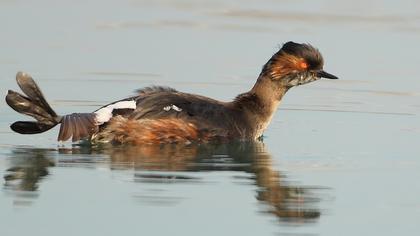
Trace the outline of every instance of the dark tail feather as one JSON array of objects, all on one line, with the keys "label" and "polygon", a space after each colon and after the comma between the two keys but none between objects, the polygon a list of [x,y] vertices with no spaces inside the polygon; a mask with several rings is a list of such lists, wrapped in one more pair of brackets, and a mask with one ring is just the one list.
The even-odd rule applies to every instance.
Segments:
[{"label": "dark tail feather", "polygon": [[58,137],[58,141],[65,141],[72,137],[73,142],[77,141],[81,139],[88,138],[97,131],[98,127],[95,121],[95,113],[75,113],[61,117],[57,115],[47,102],[38,86],[32,78],[26,73],[19,72],[16,76],[17,83],[26,96],[14,91],[9,90],[6,99],[7,104],[16,111],[23,114],[31,116],[38,121],[17,121],[10,126],[13,131],[23,134],[32,134],[41,133],[46,131],[61,123],[60,131]]},{"label": "dark tail feather", "polygon": [[16,75],[17,83],[26,95],[26,96],[14,91],[9,90],[6,99],[7,104],[12,108],[18,112],[27,115],[34,117],[38,122],[22,121],[15,122],[11,125],[11,129],[16,132],[23,134],[33,134],[45,132],[58,124],[61,119],[51,108],[46,101],[42,93],[32,78],[27,74],[20,72]]},{"label": "dark tail feather", "polygon": [[6,99],[7,104],[16,111],[20,113],[34,117],[38,121],[42,123],[50,124],[50,125],[54,124],[58,124],[59,118],[57,115],[48,113],[44,108],[38,104],[34,102],[29,98],[14,91],[10,90],[9,89]]},{"label": "dark tail feather", "polygon": [[57,124],[50,125],[38,122],[28,121],[17,121],[10,126],[12,130],[18,133],[23,134],[35,134],[44,132],[54,127]]},{"label": "dark tail feather", "polygon": [[43,95],[41,91],[35,82],[29,74],[21,72],[18,72],[16,76],[16,80],[18,84],[21,89],[29,98],[34,103],[41,107],[49,114],[53,117],[57,117],[57,115],[54,111],[49,105]]},{"label": "dark tail feather", "polygon": [[63,116],[59,133],[58,137],[58,141],[66,141],[72,137],[72,141],[74,142],[82,139],[91,137],[91,136],[98,131],[98,127],[95,121],[95,113],[74,113],[72,114]]},{"label": "dark tail feather", "polygon": [[67,140],[71,137],[73,132],[72,131],[72,127],[73,127],[69,121],[69,117],[68,116],[64,116],[61,122],[60,130],[59,133],[58,137],[58,141],[63,141]]}]

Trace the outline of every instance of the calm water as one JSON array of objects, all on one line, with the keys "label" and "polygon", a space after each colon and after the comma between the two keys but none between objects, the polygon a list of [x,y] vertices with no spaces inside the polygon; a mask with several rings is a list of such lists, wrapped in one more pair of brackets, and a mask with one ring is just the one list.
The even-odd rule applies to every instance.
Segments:
[{"label": "calm water", "polygon": [[251,87],[266,60],[286,41],[310,42],[321,50],[326,60],[325,70],[340,76],[340,81],[321,81],[294,89],[288,93],[261,143],[234,143],[222,145],[137,147],[95,147],[56,143],[57,128],[41,135],[23,136],[10,131],[9,124],[23,117],[8,108],[4,101],[0,103],[0,175],[4,177],[0,194],[0,235],[359,235],[417,235],[420,231],[420,147],[420,79],[418,73],[420,30],[420,4],[415,1],[354,1],[350,2],[324,1],[171,1],[167,0],[97,1],[7,1],[0,1],[0,87],[5,95],[8,88],[18,90],[14,78],[17,71],[27,71],[33,75],[56,111],[61,114],[91,111],[108,102],[128,96],[137,88],[154,84],[168,85],[182,91],[198,93],[223,100],[228,100]]}]

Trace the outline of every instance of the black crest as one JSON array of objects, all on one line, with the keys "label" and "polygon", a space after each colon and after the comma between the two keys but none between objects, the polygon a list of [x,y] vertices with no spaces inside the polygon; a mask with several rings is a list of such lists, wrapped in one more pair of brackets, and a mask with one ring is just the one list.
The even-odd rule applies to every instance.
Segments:
[{"label": "black crest", "polygon": [[288,54],[293,55],[297,57],[305,59],[305,61],[309,64],[309,68],[312,69],[322,69],[323,65],[323,59],[321,54],[317,49],[312,46],[308,44],[301,44],[290,41],[286,43],[282,47],[281,51]]}]

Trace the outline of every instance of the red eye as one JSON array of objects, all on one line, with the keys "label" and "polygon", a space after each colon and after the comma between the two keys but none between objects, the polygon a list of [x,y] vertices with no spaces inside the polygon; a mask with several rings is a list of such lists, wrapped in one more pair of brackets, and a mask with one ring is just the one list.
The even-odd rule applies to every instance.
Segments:
[{"label": "red eye", "polygon": [[308,64],[305,62],[300,62],[300,67],[303,69],[307,69],[308,68]]}]

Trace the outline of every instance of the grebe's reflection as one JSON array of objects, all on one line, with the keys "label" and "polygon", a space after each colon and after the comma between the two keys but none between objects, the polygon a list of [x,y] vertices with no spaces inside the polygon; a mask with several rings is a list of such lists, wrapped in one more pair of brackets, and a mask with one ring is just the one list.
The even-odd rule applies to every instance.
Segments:
[{"label": "grebe's reflection", "polygon": [[48,167],[54,166],[55,162],[49,157],[48,153],[55,150],[51,149],[49,150],[47,149],[19,148],[12,151],[10,161],[11,159],[11,167],[7,171],[4,177],[5,181],[5,186],[11,188],[15,190],[28,191],[35,191],[38,189],[38,185],[41,179],[49,174]]},{"label": "grebe's reflection", "polygon": [[[53,152],[57,157],[57,165],[82,164],[95,164],[95,160],[103,164],[104,160],[109,164],[111,169],[124,170],[122,169],[136,170],[135,178],[144,181],[155,181],[162,178],[179,179],[186,179],[188,175],[183,176],[172,173],[179,171],[185,172],[214,171],[239,171],[249,173],[253,182],[257,187],[257,199],[267,206],[267,212],[275,215],[280,221],[306,222],[314,220],[320,217],[321,213],[317,206],[319,199],[311,187],[300,187],[287,181],[285,176],[273,169],[272,159],[262,142],[253,142],[249,143],[239,142],[241,143],[194,145],[173,145],[102,147],[81,146],[69,149],[63,148],[58,149],[58,153],[50,150],[32,149],[18,149],[13,152],[12,165],[5,177],[7,185],[14,180],[14,189],[32,191],[36,190],[38,181],[48,174],[48,168],[53,165],[49,157]],[[101,157],[98,161],[97,157]]]}]

